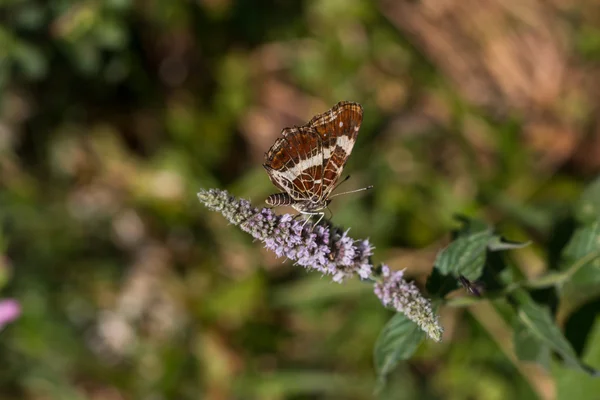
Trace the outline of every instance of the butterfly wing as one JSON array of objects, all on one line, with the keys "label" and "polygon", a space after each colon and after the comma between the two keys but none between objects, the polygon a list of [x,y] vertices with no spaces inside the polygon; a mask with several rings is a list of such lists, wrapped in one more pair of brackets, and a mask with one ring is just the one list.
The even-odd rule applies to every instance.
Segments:
[{"label": "butterfly wing", "polygon": [[328,111],[322,114],[315,116],[309,123],[304,126],[315,131],[321,139],[323,151],[322,188],[319,193],[322,199],[326,199],[331,193],[344,168],[356,140],[363,116],[363,110],[360,104],[353,102],[344,101],[337,104]]},{"label": "butterfly wing", "polygon": [[278,139],[266,154],[264,166],[273,184],[280,189],[288,193],[293,199],[298,201],[321,198],[321,177],[323,173],[323,149],[321,137],[315,130],[305,125],[301,127],[286,128],[282,132],[282,137]]}]

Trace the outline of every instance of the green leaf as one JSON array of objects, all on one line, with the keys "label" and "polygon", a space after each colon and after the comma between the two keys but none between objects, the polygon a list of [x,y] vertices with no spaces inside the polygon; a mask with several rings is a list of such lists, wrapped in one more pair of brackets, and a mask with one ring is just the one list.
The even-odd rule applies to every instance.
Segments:
[{"label": "green leaf", "polygon": [[520,307],[517,315],[519,321],[528,332],[531,338],[526,339],[530,341],[536,340],[543,345],[560,354],[566,365],[595,376],[599,374],[599,372],[581,362],[578,358],[574,350],[559,329],[555,324],[547,307],[542,307],[536,304],[525,292],[521,292],[519,297],[520,301]]},{"label": "green leaf", "polygon": [[561,288],[560,292],[562,303],[562,308],[567,314],[580,307],[584,304],[594,300],[600,296],[600,274],[591,268],[583,268],[574,273],[566,283]]},{"label": "green leaf", "polygon": [[435,267],[441,273],[445,275],[453,274],[454,276],[463,275],[470,280],[475,280],[480,277],[485,261],[486,252],[488,244],[493,237],[492,231],[488,229],[466,236],[460,237],[439,253],[435,263]]},{"label": "green leaf", "polygon": [[376,342],[374,350],[374,361],[376,370],[381,386],[385,383],[385,378],[395,367],[400,360],[408,359],[415,351],[423,339],[425,334],[415,323],[411,321],[403,314],[397,313],[390,320],[382,330]]},{"label": "green leaf", "polygon": [[[596,379],[582,374],[578,371],[574,370],[570,370],[562,366],[556,366],[553,372],[556,379],[557,389],[557,399],[597,400],[600,389],[600,379]],[[583,360],[593,365],[600,365],[600,318],[596,318],[595,325],[588,339],[584,352]]]},{"label": "green leaf", "polygon": [[597,267],[589,267],[580,269],[573,274],[570,279],[566,284],[564,288],[564,292],[573,292],[574,295],[576,291],[584,291],[592,293],[596,293],[600,291],[600,273]]},{"label": "green leaf", "polygon": [[551,353],[549,347],[547,346],[535,336],[533,334],[520,320],[517,320],[514,329],[513,341],[514,343],[515,352],[519,360],[526,361],[536,362],[542,365],[547,369],[549,368],[551,359]]},{"label": "green leaf", "polygon": [[561,255],[562,283],[560,287],[562,298],[567,300],[568,308],[575,308],[583,304],[600,295],[600,221],[595,222],[577,229]]},{"label": "green leaf", "polygon": [[577,220],[583,223],[591,222],[600,219],[600,177],[599,177],[586,188],[575,205],[575,216]]},{"label": "green leaf", "polygon": [[583,226],[575,231],[571,239],[565,248],[562,255],[563,266],[562,270],[570,270],[573,274],[578,270],[582,268],[593,268],[600,275],[600,219],[588,225]]}]

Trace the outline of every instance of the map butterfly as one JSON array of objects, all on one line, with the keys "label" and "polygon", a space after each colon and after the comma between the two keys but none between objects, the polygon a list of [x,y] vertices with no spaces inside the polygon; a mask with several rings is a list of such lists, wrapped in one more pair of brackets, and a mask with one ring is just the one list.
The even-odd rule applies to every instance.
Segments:
[{"label": "map butterfly", "polygon": [[[320,215],[320,220],[325,215],[322,211],[327,207],[333,197],[343,193],[331,195],[341,174],[355,143],[362,120],[363,110],[361,105],[354,102],[342,101],[326,112],[315,116],[306,125],[285,128],[281,135],[266,154],[264,166],[272,183],[283,192],[269,195],[265,202],[272,206],[291,206],[302,214],[313,215]],[[359,190],[371,189],[370,186]]]}]

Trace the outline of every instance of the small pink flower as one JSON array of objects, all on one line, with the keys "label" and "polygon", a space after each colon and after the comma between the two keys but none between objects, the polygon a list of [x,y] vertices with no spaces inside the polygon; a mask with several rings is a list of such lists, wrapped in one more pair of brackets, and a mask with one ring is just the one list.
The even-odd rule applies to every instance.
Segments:
[{"label": "small pink flower", "polygon": [[6,299],[4,300],[0,300],[0,330],[4,328],[7,324],[13,321],[19,317],[21,313],[21,307],[17,300],[11,299]]}]

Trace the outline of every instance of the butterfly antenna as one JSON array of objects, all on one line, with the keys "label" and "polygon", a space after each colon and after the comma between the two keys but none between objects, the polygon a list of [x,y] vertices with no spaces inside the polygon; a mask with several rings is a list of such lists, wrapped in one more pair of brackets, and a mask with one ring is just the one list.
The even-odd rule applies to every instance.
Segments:
[{"label": "butterfly antenna", "polygon": [[369,186],[359,189],[353,190],[335,194],[329,197],[329,199],[330,199],[337,196],[353,193],[364,191],[368,190],[373,188],[373,185],[369,185]]},{"label": "butterfly antenna", "polygon": [[337,189],[341,184],[347,181],[350,177],[350,175],[347,175],[346,177],[335,186],[333,190]]}]

